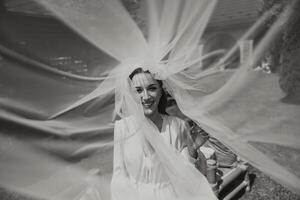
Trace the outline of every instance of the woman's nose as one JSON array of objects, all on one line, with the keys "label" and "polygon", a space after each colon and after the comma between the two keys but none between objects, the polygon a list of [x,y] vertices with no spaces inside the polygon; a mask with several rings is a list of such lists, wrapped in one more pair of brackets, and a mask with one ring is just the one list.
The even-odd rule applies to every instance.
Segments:
[{"label": "woman's nose", "polygon": [[144,90],[142,94],[142,99],[144,100],[149,99],[150,95],[149,97],[148,91]]}]

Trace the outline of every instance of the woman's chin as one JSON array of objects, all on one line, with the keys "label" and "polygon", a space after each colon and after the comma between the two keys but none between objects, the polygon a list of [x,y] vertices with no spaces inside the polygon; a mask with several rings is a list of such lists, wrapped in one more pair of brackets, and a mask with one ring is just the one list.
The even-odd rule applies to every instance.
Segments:
[{"label": "woman's chin", "polygon": [[154,110],[149,108],[144,108],[144,115],[148,117],[152,115],[154,112]]}]

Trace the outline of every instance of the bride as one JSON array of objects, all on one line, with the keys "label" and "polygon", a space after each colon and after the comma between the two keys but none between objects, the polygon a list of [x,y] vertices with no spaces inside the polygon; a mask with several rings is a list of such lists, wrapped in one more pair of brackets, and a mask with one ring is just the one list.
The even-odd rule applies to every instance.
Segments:
[{"label": "bride", "polygon": [[[140,131],[146,131],[142,128],[135,128],[138,126],[136,116],[130,116],[120,120],[115,123],[114,135],[115,139],[114,152],[113,175],[111,186],[112,196],[112,200],[124,199],[125,196],[129,199],[146,199],[153,200],[177,199],[180,197],[174,189],[172,183],[166,172],[166,168],[161,161],[160,157]],[[156,131],[150,134],[157,134],[166,146],[170,146],[175,153],[182,158],[182,162],[189,166],[193,167],[197,157],[197,149],[200,145],[195,144],[187,128],[185,121],[176,117],[168,116],[165,110],[166,106],[166,95],[162,86],[162,81],[154,79],[153,75],[149,71],[145,71],[141,68],[136,68],[129,76],[131,87],[135,92],[136,98],[142,105],[143,112],[145,116],[144,120],[155,126]],[[213,195],[207,196],[204,194],[200,196],[186,196],[185,199],[193,198],[214,199]],[[203,180],[206,189],[209,187],[207,182]],[[209,189],[207,192],[213,193]]]},{"label": "bride", "polygon": [[[114,199],[177,199],[181,200],[216,199],[206,179],[194,166],[195,150],[184,122],[177,118],[166,115],[162,109],[164,96],[161,83],[173,97],[181,111],[245,160],[291,189],[299,193],[300,182],[298,164],[285,165],[297,161],[292,153],[288,162],[277,155],[270,145],[281,146],[283,150],[291,148],[299,150],[299,105],[288,104],[279,100],[284,96],[278,85],[278,77],[276,73],[267,74],[261,71],[254,71],[252,64],[257,62],[282,28],[282,23],[288,19],[288,13],[294,7],[290,4],[257,42],[254,32],[261,32],[265,18],[271,15],[275,8],[267,12],[251,26],[240,40],[255,39],[253,54],[236,69],[226,68],[238,46],[237,42],[225,55],[223,50],[199,54],[199,44],[216,5],[217,0],[151,0],[145,1],[147,13],[146,21],[147,31],[144,35],[119,1],[64,1],[42,0],[41,3],[67,25],[105,53],[112,61],[99,66],[94,71],[99,73],[99,77],[83,77],[51,69],[45,73],[45,65],[40,66],[43,70],[18,66],[0,68],[6,73],[0,73],[3,79],[4,97],[0,97],[0,104],[5,107],[0,113],[1,118],[31,127],[35,130],[65,137],[97,133],[101,139],[93,142],[90,146],[97,146],[100,159],[96,159],[101,172],[91,183],[100,183],[99,187],[89,186],[85,191],[87,170],[76,163],[69,167],[70,163],[63,159],[58,159],[53,155],[60,154],[64,158],[65,152],[60,152],[61,145],[66,149],[67,153],[78,148],[78,141],[62,141],[62,145],[58,141],[38,140],[21,140],[12,144],[12,148],[3,148],[6,135],[1,135],[1,153],[6,156],[0,156],[0,184],[9,188],[47,199],[76,199],[110,199],[110,192]],[[112,130],[111,115],[115,110],[122,119],[115,123],[115,139],[112,143],[106,135]],[[216,63],[206,69],[199,63],[207,57],[221,55]],[[41,93],[37,96],[31,88],[39,84]],[[114,145],[114,163],[112,167],[111,151]],[[113,94],[115,98],[114,104],[108,101]],[[114,169],[112,182],[110,181],[112,168]],[[141,70],[134,71],[139,66],[143,66]],[[23,133],[23,129],[16,132]]]}]

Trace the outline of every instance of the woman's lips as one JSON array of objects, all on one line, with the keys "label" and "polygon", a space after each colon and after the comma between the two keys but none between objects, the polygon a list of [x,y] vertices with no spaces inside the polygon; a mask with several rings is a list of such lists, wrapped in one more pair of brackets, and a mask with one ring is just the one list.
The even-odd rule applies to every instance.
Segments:
[{"label": "woman's lips", "polygon": [[154,101],[148,101],[146,102],[142,102],[142,105],[146,108],[151,108],[154,103]]}]

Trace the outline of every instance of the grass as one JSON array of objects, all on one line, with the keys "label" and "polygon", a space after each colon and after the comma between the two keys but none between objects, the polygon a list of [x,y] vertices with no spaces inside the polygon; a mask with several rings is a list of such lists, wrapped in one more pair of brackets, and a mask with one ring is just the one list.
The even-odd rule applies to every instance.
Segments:
[{"label": "grass", "polygon": [[300,200],[300,196],[293,193],[278,183],[274,181],[268,176],[264,174],[255,168],[250,166],[249,170],[250,174],[250,178],[252,182],[252,187],[250,192],[245,192],[241,197],[236,199],[243,200]]}]

